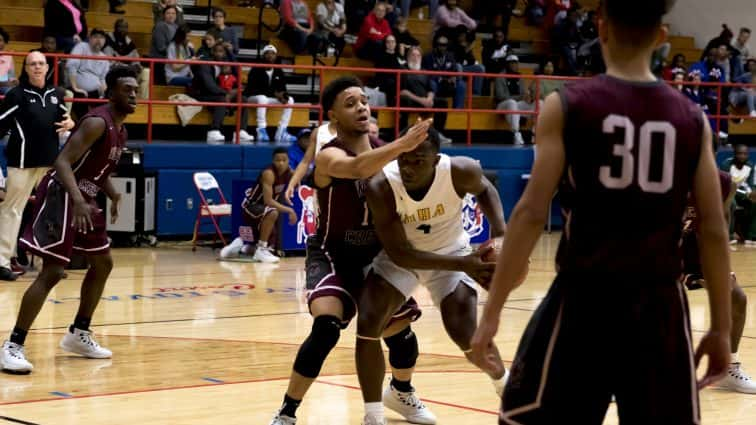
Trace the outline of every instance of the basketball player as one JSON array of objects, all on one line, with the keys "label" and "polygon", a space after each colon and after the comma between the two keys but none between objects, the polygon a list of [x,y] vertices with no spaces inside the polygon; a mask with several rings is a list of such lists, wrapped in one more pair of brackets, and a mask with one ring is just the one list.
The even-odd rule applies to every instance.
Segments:
[{"label": "basketball player", "polygon": [[[347,77],[334,80],[325,89],[322,96],[322,106],[337,129],[338,137],[325,145],[316,157],[314,181],[321,210],[316,235],[307,238],[306,270],[309,308],[314,319],[311,332],[299,349],[282,407],[272,420],[271,425],[290,425],[296,422],[295,412],[305,394],[318,374],[327,356],[338,341],[341,332],[355,314],[360,291],[364,283],[364,269],[369,266],[380,247],[364,197],[365,179],[379,172],[383,166],[404,152],[411,151],[426,138],[430,120],[420,122],[410,129],[406,135],[387,145],[379,148],[372,146],[368,134],[370,109],[359,79]],[[394,316],[394,323],[386,329],[384,339],[391,353],[393,372],[408,383],[418,353],[417,341],[408,324],[419,316],[418,306],[407,303]],[[414,410],[427,409],[421,402]]]},{"label": "basketball player", "polygon": [[[380,403],[385,364],[380,341],[381,332],[391,318],[391,314],[404,303],[420,284],[426,286],[436,306],[440,309],[444,326],[451,339],[467,354],[477,321],[477,295],[474,277],[490,277],[496,263],[484,263],[479,252],[473,253],[461,219],[464,198],[468,193],[476,196],[481,209],[489,220],[493,237],[503,236],[506,230],[501,203],[497,190],[484,176],[479,162],[466,157],[451,157],[439,153],[441,143],[437,130],[429,129],[429,139],[414,150],[404,154],[384,167],[382,172],[372,178],[367,187],[367,199],[383,249],[373,260],[372,269],[360,298],[356,349],[357,369],[365,403]],[[412,397],[412,393],[398,388],[393,381],[386,389],[383,399],[388,408],[401,411],[402,407],[394,401]],[[506,371],[496,351],[497,369],[489,373],[500,396],[504,388]],[[407,418],[411,423],[434,424],[436,419],[419,418]],[[375,420],[378,424],[384,419],[381,411]],[[391,392],[399,392],[401,397],[391,397]]]},{"label": "basketball player", "polygon": [[54,166],[41,181],[36,191],[38,200],[34,213],[35,220],[28,223],[20,242],[26,249],[43,259],[43,266],[36,279],[24,294],[16,324],[10,337],[3,345],[2,366],[4,370],[16,373],[29,373],[34,366],[25,358],[24,345],[28,331],[41,309],[50,291],[60,280],[74,250],[86,255],[90,266],[82,283],[80,305],[74,321],[60,343],[61,349],[90,358],[111,358],[112,352],[97,343],[90,328],[91,320],[113,265],[110,253],[104,214],[97,206],[95,199],[101,189],[111,200],[111,221],[116,221],[120,194],[115,191],[108,175],[116,168],[128,136],[123,123],[127,116],[136,110],[138,85],[136,72],[129,66],[114,66],[106,76],[108,104],[93,109],[80,120],[55,161]]},{"label": "basketball player", "polygon": [[[290,225],[294,225],[297,221],[297,215],[293,208],[283,205],[279,201],[292,175],[287,149],[283,147],[277,147],[273,152],[273,162],[260,175],[255,186],[247,189],[242,204],[242,218],[244,225],[253,228],[254,237],[257,241],[253,259],[260,262],[269,263],[276,263],[281,260],[273,252],[273,248],[268,246],[280,213],[288,215]],[[229,258],[243,252],[245,248],[245,242],[240,235],[220,251],[220,258]]]},{"label": "basketball player", "polygon": [[[708,355],[708,368],[697,388],[716,382],[726,372],[730,357],[730,327],[729,252],[717,172],[711,147],[711,128],[700,109],[650,72],[650,58],[655,47],[667,37],[661,21],[672,5],[672,0],[603,0],[599,20],[599,37],[608,73],[564,86],[564,91],[548,95],[537,126],[538,150],[529,184],[513,212],[490,289],[488,301],[472,343],[474,361],[484,368],[494,368],[491,356],[503,304],[516,285],[546,221],[550,199],[561,179],[560,191],[565,211],[565,228],[556,258],[557,277],[523,334],[503,396],[500,424],[601,424],[613,395],[616,399],[620,424],[700,424],[695,366],[703,355]],[[680,221],[692,190],[699,216],[700,248],[711,308],[710,330],[703,336],[694,358],[685,292],[680,281]]]},{"label": "basketball player", "polygon": [[[745,293],[738,283],[734,272],[730,272],[730,280],[732,311],[732,326],[730,334],[731,354],[731,361],[727,373],[722,380],[716,383],[717,386],[737,392],[756,394],[756,383],[744,372],[738,359],[738,350],[745,323],[747,310],[747,298]],[[697,234],[698,226],[697,214],[692,196],[688,202],[683,224],[682,248],[683,254],[683,282],[689,290],[700,289],[706,285],[701,268]],[[729,174],[720,170],[719,179],[723,200],[723,209],[727,222],[729,218],[730,208],[736,193],[737,185],[731,178]]]}]

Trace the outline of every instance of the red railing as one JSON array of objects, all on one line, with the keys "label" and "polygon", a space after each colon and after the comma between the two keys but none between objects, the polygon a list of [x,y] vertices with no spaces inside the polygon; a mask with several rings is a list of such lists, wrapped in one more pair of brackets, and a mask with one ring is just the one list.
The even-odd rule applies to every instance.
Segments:
[{"label": "red railing", "polygon": [[[395,138],[399,133],[400,112],[412,112],[424,113],[446,112],[465,113],[467,118],[466,141],[467,145],[472,144],[472,115],[481,113],[503,115],[515,114],[537,116],[540,112],[540,100],[541,87],[537,82],[541,80],[557,80],[561,81],[578,80],[578,77],[551,76],[520,74],[516,75],[466,72],[453,72],[397,70],[358,67],[272,64],[209,61],[187,60],[174,60],[150,58],[86,56],[59,54],[45,54],[54,60],[53,80],[57,86],[59,80],[58,65],[60,59],[78,59],[105,60],[113,62],[137,62],[149,65],[150,77],[148,92],[148,99],[139,99],[138,103],[147,105],[147,142],[152,143],[153,105],[194,106],[222,106],[236,108],[235,140],[239,140],[238,136],[241,128],[241,109],[261,107],[270,108],[318,110],[319,122],[323,122],[324,112],[320,104],[295,103],[290,105],[276,104],[266,105],[242,102],[242,89],[237,90],[235,102],[182,102],[153,99],[155,63],[172,64],[208,65],[229,66],[235,68],[237,79],[241,84],[244,68],[263,67],[267,68],[298,69],[318,72],[321,81],[320,88],[321,94],[324,87],[325,75],[326,71],[352,72],[361,74],[372,73],[394,74],[396,78],[396,102],[394,106],[370,107],[374,111],[394,111]],[[420,74],[434,76],[452,76],[463,77],[467,80],[466,109],[447,108],[401,107],[401,76],[405,74]],[[473,81],[474,77],[483,78],[513,78],[536,81],[533,98],[534,109],[529,111],[490,109],[473,109]],[[746,119],[755,119],[749,116],[736,116],[722,113],[722,87],[752,87],[756,88],[756,84],[712,83],[696,83],[703,87],[717,87],[717,99],[716,114],[708,114],[709,118],[716,120],[716,134],[720,129],[720,120],[733,118]],[[65,102],[104,103],[106,99],[66,98]],[[3,52],[1,54],[13,56],[27,56],[26,52]],[[694,85],[694,83],[685,82],[679,84]]]}]

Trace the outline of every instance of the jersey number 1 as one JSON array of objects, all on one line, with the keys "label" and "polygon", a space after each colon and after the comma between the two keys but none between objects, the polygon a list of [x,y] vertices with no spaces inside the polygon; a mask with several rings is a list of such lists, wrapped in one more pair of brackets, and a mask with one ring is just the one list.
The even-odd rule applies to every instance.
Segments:
[{"label": "jersey number 1", "polygon": [[[676,142],[676,129],[669,122],[661,121],[647,121],[640,127],[639,143],[637,160],[637,182],[643,191],[653,193],[665,193],[672,188],[674,175],[674,165]],[[613,145],[613,155],[621,158],[622,162],[619,177],[612,176],[611,168],[608,164],[599,168],[599,178],[602,184],[609,189],[624,189],[631,185],[635,179],[635,158],[633,154],[635,139],[635,126],[628,117],[612,114],[603,121],[603,133],[608,134],[614,134],[618,128],[624,129],[624,143]],[[662,173],[660,181],[651,181],[650,174],[652,139],[653,134],[659,134],[663,136],[663,148]]]}]

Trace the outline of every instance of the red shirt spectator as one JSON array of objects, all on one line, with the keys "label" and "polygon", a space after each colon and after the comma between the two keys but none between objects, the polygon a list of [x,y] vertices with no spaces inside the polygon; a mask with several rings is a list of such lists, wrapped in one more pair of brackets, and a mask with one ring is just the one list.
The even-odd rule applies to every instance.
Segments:
[{"label": "red shirt spectator", "polygon": [[355,46],[358,51],[369,41],[376,43],[382,43],[385,37],[393,33],[388,21],[384,19],[386,12],[385,4],[381,3],[377,3],[375,8],[365,19],[363,23]]},{"label": "red shirt spectator", "polygon": [[280,7],[280,11],[283,17],[285,24],[290,27],[297,28],[297,24],[301,24],[305,22],[309,23],[309,29],[311,30],[315,28],[313,18],[305,2],[301,0],[282,0]]}]

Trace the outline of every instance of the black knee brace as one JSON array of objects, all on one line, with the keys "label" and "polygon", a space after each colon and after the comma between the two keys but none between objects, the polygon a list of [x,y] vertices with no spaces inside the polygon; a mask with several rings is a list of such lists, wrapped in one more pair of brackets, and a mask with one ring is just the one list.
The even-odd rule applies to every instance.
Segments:
[{"label": "black knee brace", "polygon": [[310,335],[308,337],[300,347],[293,368],[299,374],[308,378],[316,378],[319,374],[322,366],[329,353],[339,340],[341,328],[341,322],[337,317],[333,316],[324,315],[315,318]]},{"label": "black knee brace", "polygon": [[418,344],[416,336],[409,325],[394,336],[383,338],[389,350],[389,362],[392,367],[396,369],[408,369],[414,367],[419,353],[418,348]]}]

